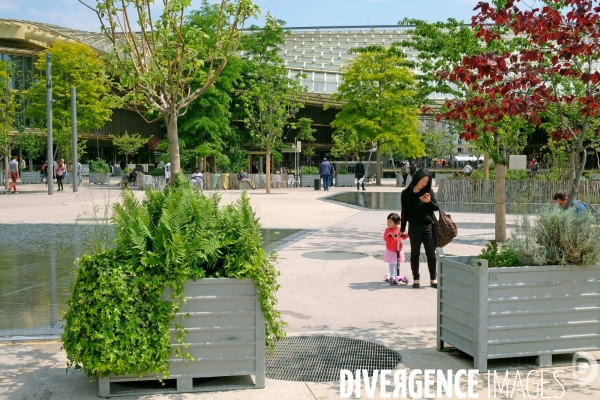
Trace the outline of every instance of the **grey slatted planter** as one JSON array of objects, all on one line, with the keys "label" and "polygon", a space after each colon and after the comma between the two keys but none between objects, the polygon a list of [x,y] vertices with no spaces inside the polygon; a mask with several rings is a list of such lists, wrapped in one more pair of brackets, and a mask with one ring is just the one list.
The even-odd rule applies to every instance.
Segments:
[{"label": "grey slatted planter", "polygon": [[40,175],[40,171],[30,172],[32,171],[21,171],[20,174],[21,183],[24,184],[35,184],[40,183],[41,179]]},{"label": "grey slatted planter", "polygon": [[63,183],[69,184],[73,183],[73,176],[72,172],[67,172],[65,176],[63,178]]},{"label": "grey slatted planter", "polygon": [[335,186],[338,187],[346,186],[351,187],[355,185],[355,178],[354,174],[336,174],[335,181]]},{"label": "grey slatted planter", "polygon": [[106,173],[90,172],[89,175],[89,184],[110,184],[110,174]]},{"label": "grey slatted planter", "polygon": [[[474,357],[474,368],[486,372],[488,359],[493,359],[528,356],[536,356],[539,366],[548,366],[552,364],[552,354],[569,354],[581,351],[600,350],[600,265],[589,268],[574,266],[533,266],[502,268],[488,268],[487,260],[480,260],[473,257],[438,257],[438,295],[437,348],[441,351],[446,343]],[[474,266],[470,265],[474,259]]]},{"label": "grey slatted planter", "polygon": [[[255,384],[244,388],[265,388],[265,320],[257,297],[255,283],[252,279],[217,278],[208,278],[195,281],[188,281],[184,289],[185,302],[181,302],[181,309],[175,318],[171,330],[171,341],[173,352],[170,358],[169,379],[177,379],[177,393],[185,392],[202,391],[202,387],[193,387],[193,378],[250,375],[255,375]],[[128,382],[139,380],[158,380],[157,375],[147,375],[142,378],[134,376],[111,376],[99,379],[99,396],[104,397],[115,396],[111,392],[111,383]],[[190,353],[195,361],[183,360],[175,356],[176,347],[184,345],[177,342],[176,322],[181,323],[188,333],[184,338],[189,347],[182,351]],[[134,395],[157,393],[147,389],[146,392],[136,391],[128,393],[117,393]],[[170,286],[163,295],[164,300],[170,297]],[[190,318],[181,318],[189,313]],[[236,390],[245,387],[236,385]],[[167,393],[161,389],[160,394]]]},{"label": "grey slatted planter", "polygon": [[320,180],[320,175],[300,175],[300,186],[303,187],[312,187],[314,186],[314,182],[315,178]]}]

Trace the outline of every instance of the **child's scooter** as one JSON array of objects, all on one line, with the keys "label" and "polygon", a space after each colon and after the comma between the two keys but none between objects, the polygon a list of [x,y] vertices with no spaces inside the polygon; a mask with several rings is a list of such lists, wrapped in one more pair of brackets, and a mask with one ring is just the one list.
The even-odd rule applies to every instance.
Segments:
[{"label": "child's scooter", "polygon": [[409,281],[407,277],[404,277],[400,275],[400,246],[401,240],[404,240],[408,238],[408,235],[405,235],[401,237],[396,236],[400,239],[397,242],[397,251],[396,249],[397,257],[397,274],[395,278],[393,279],[386,274],[386,278],[385,281],[390,283],[390,285],[397,285],[401,283],[401,282],[405,285],[407,285]]}]

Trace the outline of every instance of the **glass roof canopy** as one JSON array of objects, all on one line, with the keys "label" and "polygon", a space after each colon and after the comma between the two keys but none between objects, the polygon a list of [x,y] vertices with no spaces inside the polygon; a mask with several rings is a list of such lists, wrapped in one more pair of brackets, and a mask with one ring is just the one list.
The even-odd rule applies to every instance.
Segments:
[{"label": "glass roof canopy", "polygon": [[[379,26],[375,27],[334,27],[290,28],[290,33],[281,49],[281,54],[292,78],[301,72],[307,76],[300,81],[307,87],[309,94],[309,102],[320,104],[329,101],[330,95],[336,91],[342,80],[339,71],[342,65],[356,56],[348,53],[348,49],[376,44],[388,47],[393,43],[409,37],[410,31],[409,27],[389,26]],[[6,48],[7,44],[36,51],[42,51],[57,41],[68,42],[72,41],[85,44],[100,54],[106,54],[112,51],[112,44],[102,33],[83,31],[46,23],[0,18],[0,43],[4,43],[1,47]],[[405,52],[409,60],[417,60],[418,53],[408,48]],[[444,96],[435,94],[431,97],[443,100]]]}]

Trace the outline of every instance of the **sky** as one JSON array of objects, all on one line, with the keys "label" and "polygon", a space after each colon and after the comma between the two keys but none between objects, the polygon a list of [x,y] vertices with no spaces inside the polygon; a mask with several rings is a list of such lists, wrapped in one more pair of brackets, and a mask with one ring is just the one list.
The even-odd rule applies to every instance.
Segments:
[{"label": "sky", "polygon": [[[256,21],[250,21],[260,25],[264,20],[264,16],[269,10],[274,17],[286,21],[288,27],[337,26],[376,25],[394,25],[406,17],[427,20],[431,22],[453,18],[469,22],[475,6],[480,0],[253,0],[261,9],[263,16]],[[49,23],[65,27],[89,31],[100,31],[96,15],[77,0],[0,0],[0,18],[9,18]],[[201,0],[192,0],[192,10],[201,4]],[[83,0],[92,5],[96,5],[96,0]],[[211,4],[220,1],[210,0]]]}]

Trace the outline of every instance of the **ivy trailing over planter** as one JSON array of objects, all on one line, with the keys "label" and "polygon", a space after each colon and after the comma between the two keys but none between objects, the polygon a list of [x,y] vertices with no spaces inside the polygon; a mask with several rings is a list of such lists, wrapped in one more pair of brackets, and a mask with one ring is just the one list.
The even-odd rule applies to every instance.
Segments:
[{"label": "ivy trailing over planter", "polygon": [[[84,256],[76,261],[80,266],[66,317],[65,331],[62,338],[68,361],[68,368],[83,369],[87,375],[140,375],[153,373],[168,377],[168,358],[172,353],[169,329],[182,298],[185,281],[192,279],[229,277],[254,279],[261,307],[265,317],[267,346],[272,348],[276,340],[285,337],[280,313],[275,309],[278,273],[273,265],[274,257],[263,250],[260,225],[245,194],[234,204],[219,208],[219,196],[205,197],[194,190],[186,179],[179,174],[173,187],[167,187],[164,192],[149,191],[145,200],[139,202],[130,191],[124,191],[122,203],[115,206],[112,221],[115,232],[114,247],[108,251]],[[176,301],[170,302],[160,299],[167,284],[172,286]],[[178,341],[182,341],[186,331],[179,328]],[[181,353],[178,347],[178,357],[190,357]]]}]

